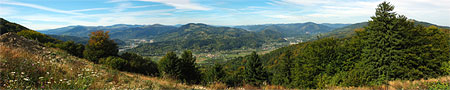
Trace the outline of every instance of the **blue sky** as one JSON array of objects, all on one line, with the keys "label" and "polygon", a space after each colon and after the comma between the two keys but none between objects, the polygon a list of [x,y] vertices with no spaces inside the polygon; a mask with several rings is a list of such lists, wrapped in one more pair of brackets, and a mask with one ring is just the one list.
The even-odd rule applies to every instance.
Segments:
[{"label": "blue sky", "polygon": [[[328,23],[355,23],[367,21],[374,15],[376,5],[382,2],[382,0],[0,0],[0,17],[4,18],[10,21],[18,23],[35,30],[51,29],[73,25],[102,26],[117,24],[161,24],[170,25],[192,23],[204,23],[214,25],[247,25],[258,24],[281,23],[301,23],[305,22]],[[395,11],[412,19],[429,22],[440,25],[450,26],[450,0],[387,0],[396,6]]]}]

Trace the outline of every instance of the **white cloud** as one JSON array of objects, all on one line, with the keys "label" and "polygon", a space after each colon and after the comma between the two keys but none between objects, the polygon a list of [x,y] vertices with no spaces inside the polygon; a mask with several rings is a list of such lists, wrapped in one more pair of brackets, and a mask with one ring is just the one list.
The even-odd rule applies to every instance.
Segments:
[{"label": "white cloud", "polygon": [[433,1],[427,0],[387,0],[392,3],[395,7],[394,11],[395,11],[400,14],[404,15],[411,19],[415,19],[417,20],[424,21],[440,25],[443,25],[450,26],[450,16],[449,18],[450,12],[450,0],[431,0]]},{"label": "white cloud", "polygon": [[[38,23],[40,24],[32,23],[28,23],[18,22],[31,29],[38,30],[51,29],[60,27],[64,26],[75,25],[98,26],[110,25],[117,24],[151,24],[151,21],[155,21],[152,23],[167,22],[171,22],[171,20],[176,20],[178,19],[162,20],[168,18],[164,17],[157,17],[160,15],[167,15],[171,13],[169,12],[176,11],[173,9],[165,9],[161,10],[148,10],[144,11],[122,12],[118,12],[99,14],[74,15],[70,16],[64,15],[57,15],[39,14],[25,15],[17,16],[13,16],[3,17],[6,18],[12,18],[21,20],[25,21],[38,22],[50,22],[53,24],[47,23]],[[161,21],[157,21],[153,20],[151,20],[156,18],[160,18]],[[140,16],[145,16],[145,18],[144,18]]]},{"label": "white cloud", "polygon": [[88,8],[90,9],[85,9],[75,10],[71,10],[71,12],[82,12],[89,11],[102,10],[106,10],[111,8]]},{"label": "white cloud", "polygon": [[1,0],[0,2],[1,2],[0,4],[14,5],[21,6],[29,7],[43,10],[54,12],[60,13],[69,14],[81,15],[81,13],[78,13],[70,11],[61,10],[47,7],[33,4],[24,3],[18,2],[7,0]]},{"label": "white cloud", "polygon": [[[308,12],[310,13],[292,14],[293,13],[282,14],[285,15],[293,15],[309,17],[320,19],[325,19],[336,20],[336,18],[349,18],[347,19],[357,18],[365,21],[370,19],[369,17],[375,15],[375,9],[379,3],[383,2],[383,0],[273,0],[267,4],[279,7],[291,8],[295,8],[299,11]],[[450,5],[447,4],[450,3],[450,0],[431,0],[433,1],[427,0],[386,0],[395,6],[394,11],[401,15],[405,15],[411,19],[414,19],[428,22],[433,23],[440,25],[445,25],[450,26]],[[342,19],[342,22],[348,22],[349,20]]]},{"label": "white cloud", "polygon": [[127,9],[134,8],[143,8],[153,6],[160,6],[158,5],[147,5],[139,6],[135,6],[131,3],[120,3],[120,4],[111,10],[111,11],[116,12],[121,12]]},{"label": "white cloud", "polygon": [[294,4],[308,6],[312,6],[320,4],[324,4],[335,3],[335,1],[327,0],[275,0],[272,2],[279,4]]},{"label": "white cloud", "polygon": [[189,0],[138,0],[140,1],[155,2],[163,3],[164,4],[175,7],[176,9],[180,9],[195,10],[211,10],[211,8],[205,7],[195,3],[193,3]]}]

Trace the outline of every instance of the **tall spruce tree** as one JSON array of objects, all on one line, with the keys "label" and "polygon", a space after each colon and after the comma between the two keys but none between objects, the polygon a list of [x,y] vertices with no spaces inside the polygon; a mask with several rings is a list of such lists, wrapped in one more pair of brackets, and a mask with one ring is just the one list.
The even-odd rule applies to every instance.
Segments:
[{"label": "tall spruce tree", "polygon": [[267,74],[262,64],[262,62],[260,58],[256,52],[252,52],[252,53],[248,58],[247,56],[245,67],[244,80],[246,84],[248,84],[258,86],[263,84],[263,82],[267,80]]},{"label": "tall spruce tree", "polygon": [[[361,55],[362,61],[359,65],[360,73],[364,73],[361,77],[365,77],[368,82],[364,82],[361,84],[368,84],[377,85],[385,83],[387,80],[402,79],[415,79],[438,76],[442,71],[438,70],[442,61],[448,61],[448,53],[446,56],[448,49],[448,45],[440,41],[447,41],[444,36],[441,38],[437,30],[427,30],[420,26],[415,26],[413,21],[408,19],[402,15],[398,15],[393,11],[395,7],[384,1],[383,3],[379,4],[375,14],[369,22],[367,27],[365,27],[365,33],[362,37],[364,46]],[[436,37],[428,37],[430,36],[438,36]],[[426,33],[428,32],[435,32],[433,33]]]},{"label": "tall spruce tree", "polygon": [[181,64],[180,60],[174,52],[168,52],[159,62],[159,66],[163,75],[163,77],[166,77],[175,79],[179,79],[182,74],[180,66],[181,66]]},{"label": "tall spruce tree", "polygon": [[209,67],[206,73],[206,76],[205,81],[209,83],[212,83],[223,82],[226,75],[225,71],[224,70],[222,65],[221,64],[217,64],[218,63],[214,64],[215,65]]},{"label": "tall spruce tree", "polygon": [[200,72],[196,66],[196,62],[195,64],[196,59],[192,54],[192,52],[190,51],[184,51],[182,55],[181,56],[180,62],[180,66],[178,66],[180,69],[182,74],[180,78],[183,82],[190,84],[192,84],[199,83],[201,79],[201,75]]}]

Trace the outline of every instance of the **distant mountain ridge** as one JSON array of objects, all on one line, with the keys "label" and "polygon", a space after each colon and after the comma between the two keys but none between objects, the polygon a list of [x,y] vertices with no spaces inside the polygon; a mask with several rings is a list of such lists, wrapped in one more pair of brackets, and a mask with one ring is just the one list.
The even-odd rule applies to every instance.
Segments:
[{"label": "distant mountain ridge", "polygon": [[101,30],[110,31],[110,37],[114,39],[122,39],[120,40],[139,38],[147,38],[151,37],[165,33],[171,32],[172,29],[176,29],[178,27],[172,26],[158,24],[148,25],[135,25],[119,24],[115,24],[117,25],[107,26],[71,26],[54,29],[47,30],[43,31],[38,31],[45,34],[60,35],[64,35],[82,37],[88,37],[89,34],[94,31]]},{"label": "distant mountain ridge", "polygon": [[329,32],[337,28],[340,28],[351,24],[331,24],[329,23],[319,24],[312,22],[307,22],[305,23],[301,23],[283,24],[271,24],[253,25],[249,25],[233,26],[236,28],[240,28],[245,29],[251,31],[260,31],[269,29],[272,30],[280,32],[286,37],[303,35],[308,34],[313,34],[324,33]]},{"label": "distant mountain ridge", "polygon": [[[58,35],[64,35],[82,37],[87,37],[92,32],[97,30],[101,30],[110,31],[111,38],[124,40],[127,39],[134,39],[138,38],[140,39],[151,38],[168,33],[175,32],[174,30],[178,28],[183,28],[181,27],[185,25],[179,24],[173,26],[171,25],[152,24],[154,25],[140,25],[118,24],[108,26],[79,26],[81,25],[64,27],[53,29],[38,31],[45,34]],[[305,23],[281,24],[270,24],[254,25],[250,25],[232,26],[232,28],[239,28],[251,31],[259,32],[265,30],[271,30],[276,31],[282,33],[282,37],[298,36],[299,35],[310,34],[325,33],[333,30],[336,28],[344,27],[350,24],[332,24],[328,23],[318,24],[311,22]],[[227,27],[225,26],[214,26],[217,27]]]}]

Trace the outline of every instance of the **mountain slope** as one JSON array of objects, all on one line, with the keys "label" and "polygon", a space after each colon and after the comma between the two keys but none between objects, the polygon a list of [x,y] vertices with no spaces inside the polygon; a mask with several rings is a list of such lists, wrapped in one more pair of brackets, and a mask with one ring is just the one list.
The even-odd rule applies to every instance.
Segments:
[{"label": "mountain slope", "polygon": [[75,89],[180,89],[187,88],[204,89],[203,87],[197,86],[180,85],[175,83],[175,82],[163,80],[158,78],[145,76],[137,74],[122,72],[100,65],[95,64],[87,60],[72,56],[66,52],[59,49],[44,47],[41,43],[27,39],[14,33],[7,33],[0,36],[0,85],[1,83],[0,89]]},{"label": "mountain slope", "polygon": [[150,55],[148,56],[157,55],[161,55],[168,51],[179,51],[188,50],[204,52],[224,50],[230,50],[244,48],[252,48],[259,47],[263,44],[269,42],[283,42],[281,35],[282,34],[275,31],[253,32],[248,31],[241,29],[226,27],[217,27],[204,24],[197,24],[191,23],[182,26],[173,32],[156,38],[154,43],[150,43],[144,44],[132,49],[126,51],[129,52],[134,52],[138,53],[142,55]]},{"label": "mountain slope", "polygon": [[0,18],[0,35],[1,35],[8,32],[19,32],[23,30],[31,30],[27,28],[18,24],[11,22],[8,21],[2,18]]}]

